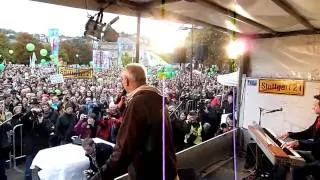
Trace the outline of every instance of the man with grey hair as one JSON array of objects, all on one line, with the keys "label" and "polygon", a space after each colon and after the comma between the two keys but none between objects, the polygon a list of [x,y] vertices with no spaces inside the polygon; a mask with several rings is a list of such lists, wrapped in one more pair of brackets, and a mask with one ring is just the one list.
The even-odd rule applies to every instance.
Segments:
[{"label": "man with grey hair", "polygon": [[[128,64],[122,72],[122,84],[127,93],[126,102],[126,107],[123,116],[123,122],[119,131],[114,149],[112,154],[106,163],[92,179],[97,180],[103,179],[104,180],[114,179],[118,175],[124,170],[127,169],[130,177],[130,179],[145,180],[163,180],[162,158],[165,157],[165,180],[173,180],[177,177],[176,162],[176,158],[173,144],[171,136],[172,133],[167,109],[165,106],[165,117],[163,117],[162,95],[157,89],[151,86],[147,85],[145,68],[139,64]],[[163,118],[165,121],[165,143],[164,152],[162,152],[162,126]]]}]

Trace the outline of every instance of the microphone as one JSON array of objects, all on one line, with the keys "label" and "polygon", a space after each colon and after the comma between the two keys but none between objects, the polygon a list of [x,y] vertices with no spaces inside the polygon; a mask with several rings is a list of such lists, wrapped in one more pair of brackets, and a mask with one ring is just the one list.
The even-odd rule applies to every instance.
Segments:
[{"label": "microphone", "polygon": [[279,108],[279,109],[272,110],[265,113],[272,113],[280,111],[283,111],[283,108]]}]

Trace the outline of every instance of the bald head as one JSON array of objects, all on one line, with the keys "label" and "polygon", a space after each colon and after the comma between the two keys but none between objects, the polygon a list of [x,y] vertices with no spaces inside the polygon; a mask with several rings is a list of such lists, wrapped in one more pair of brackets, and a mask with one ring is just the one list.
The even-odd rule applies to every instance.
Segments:
[{"label": "bald head", "polygon": [[131,63],[126,66],[124,72],[123,72],[126,77],[132,81],[134,81],[136,83],[141,85],[146,84],[146,71],[144,66],[140,64],[136,63]]}]

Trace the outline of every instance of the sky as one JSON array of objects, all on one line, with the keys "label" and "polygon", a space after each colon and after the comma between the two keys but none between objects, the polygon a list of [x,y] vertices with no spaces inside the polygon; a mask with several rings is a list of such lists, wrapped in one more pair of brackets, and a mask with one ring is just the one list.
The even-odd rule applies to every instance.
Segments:
[{"label": "sky", "polygon": [[[49,4],[31,1],[29,0],[0,0],[0,28],[11,29],[19,32],[23,32],[44,34],[48,35],[48,28],[58,28],[61,35],[72,36],[82,36],[85,29],[85,25],[88,19],[88,14],[93,15],[97,13],[97,12]],[[188,31],[178,30],[182,25],[175,23],[141,18],[141,35],[150,39],[154,50],[161,52],[172,52],[174,48],[184,43],[184,40],[188,34]],[[120,15],[120,18],[112,27],[119,32],[124,32],[130,34],[136,34],[136,26],[137,18],[133,17]],[[115,14],[105,13],[103,22],[108,22],[116,16]]]}]

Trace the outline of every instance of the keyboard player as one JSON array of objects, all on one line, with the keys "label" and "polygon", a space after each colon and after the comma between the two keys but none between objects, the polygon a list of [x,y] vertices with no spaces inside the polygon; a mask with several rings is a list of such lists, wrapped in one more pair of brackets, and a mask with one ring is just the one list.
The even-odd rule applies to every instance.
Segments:
[{"label": "keyboard player", "polygon": [[[320,179],[320,94],[313,97],[315,98],[313,109],[317,116],[315,122],[307,129],[303,131],[299,132],[287,132],[279,137],[284,140],[288,138],[293,139],[292,141],[289,141],[281,146],[294,149],[305,159],[306,163],[304,166],[299,167],[295,167],[292,172],[292,176],[293,180],[305,180],[308,176],[312,175],[316,180]],[[278,179],[285,179],[285,175],[281,173],[281,169],[286,169],[288,168],[279,167],[277,174]]]}]

